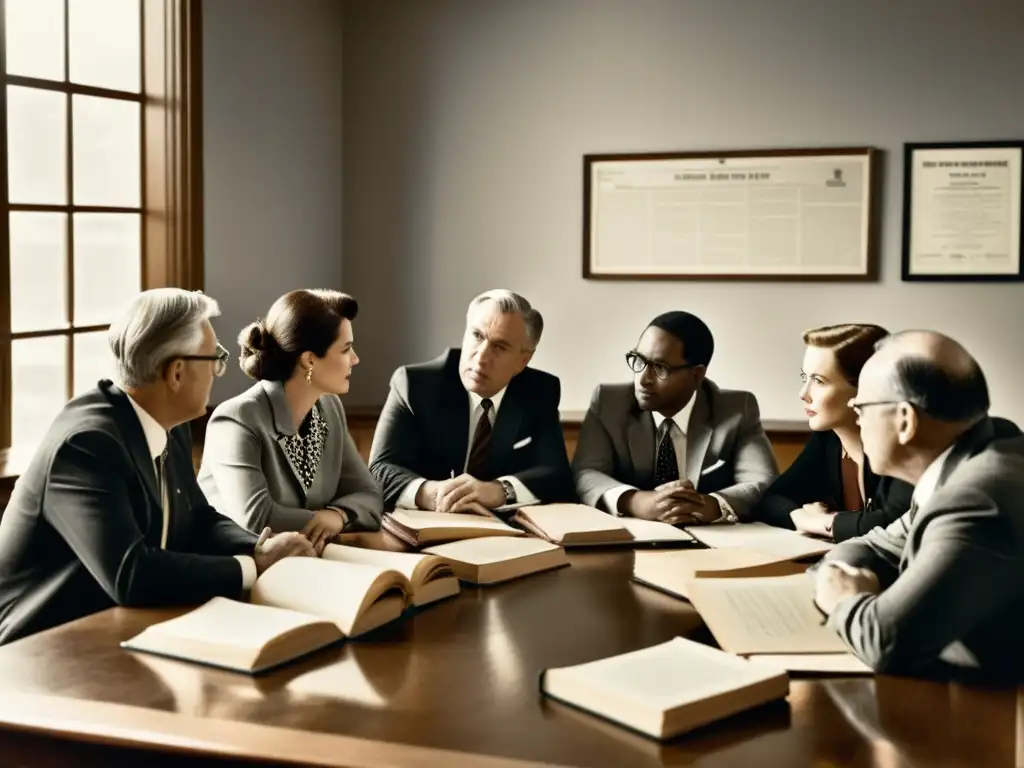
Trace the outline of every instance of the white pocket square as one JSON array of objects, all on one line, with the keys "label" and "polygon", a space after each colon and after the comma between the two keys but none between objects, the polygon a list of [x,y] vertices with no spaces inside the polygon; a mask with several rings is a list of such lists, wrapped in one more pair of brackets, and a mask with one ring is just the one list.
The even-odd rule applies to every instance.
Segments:
[{"label": "white pocket square", "polygon": [[720,459],[712,465],[701,471],[701,476],[706,475],[716,470],[725,464],[724,460]]},{"label": "white pocket square", "polygon": [[517,442],[513,446],[513,451],[524,447],[532,442],[532,437],[529,436]]}]

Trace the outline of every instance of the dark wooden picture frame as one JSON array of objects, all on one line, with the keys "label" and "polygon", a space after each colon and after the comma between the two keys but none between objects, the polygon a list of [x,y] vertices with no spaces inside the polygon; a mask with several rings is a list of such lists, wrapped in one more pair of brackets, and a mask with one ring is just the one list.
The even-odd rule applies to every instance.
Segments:
[{"label": "dark wooden picture frame", "polygon": [[914,153],[920,150],[947,150],[1004,149],[1018,149],[1021,153],[1021,163],[1024,170],[1024,140],[995,140],[989,141],[927,142],[905,143],[904,148],[904,175],[901,276],[904,282],[1024,282],[1024,173],[1022,173],[1022,184],[1018,192],[1020,200],[1020,225],[1017,238],[1018,268],[1016,273],[993,274],[989,273],[931,273],[911,272],[912,262],[912,225],[914,200],[913,165]]},{"label": "dark wooden picture frame", "polygon": [[[878,196],[876,192],[880,176],[880,151],[872,147],[840,147],[721,151],[588,154],[583,155],[583,235],[582,239],[583,277],[590,280],[708,280],[847,282],[869,282],[878,280],[879,268]],[[605,272],[595,269],[593,262],[594,245],[592,231],[595,218],[594,171],[600,164],[610,162],[692,160],[715,160],[724,165],[727,160],[758,158],[851,158],[865,161],[867,201],[863,211],[866,221],[863,248],[863,264],[855,271],[838,273],[818,272],[795,272],[781,273],[759,272],[672,272]],[[834,178],[841,180],[841,173]]]}]

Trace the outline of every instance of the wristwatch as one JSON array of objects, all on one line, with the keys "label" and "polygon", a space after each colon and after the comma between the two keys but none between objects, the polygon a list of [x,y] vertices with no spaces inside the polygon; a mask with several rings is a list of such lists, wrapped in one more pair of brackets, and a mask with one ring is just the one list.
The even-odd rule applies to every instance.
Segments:
[{"label": "wristwatch", "polygon": [[351,520],[349,513],[345,509],[335,506],[326,506],[325,509],[330,509],[338,513],[342,518],[343,522],[342,531],[348,526]]},{"label": "wristwatch", "polygon": [[505,479],[499,479],[498,481],[502,487],[505,495],[505,503],[506,505],[515,503],[517,498],[514,485],[509,481]]}]

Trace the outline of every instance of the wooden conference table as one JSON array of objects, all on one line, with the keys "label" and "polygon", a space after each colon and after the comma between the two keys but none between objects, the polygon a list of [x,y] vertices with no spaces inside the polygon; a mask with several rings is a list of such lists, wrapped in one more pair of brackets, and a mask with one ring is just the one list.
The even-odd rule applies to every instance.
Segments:
[{"label": "wooden conference table", "polygon": [[[0,765],[168,765],[227,764],[270,762],[309,765],[513,768],[526,765],[767,767],[828,766],[1011,766],[1019,763],[1024,716],[1015,688],[984,688],[897,678],[793,679],[789,700],[750,711],[662,745],[538,696],[538,674],[542,668],[578,663],[655,644],[677,635],[711,639],[691,606],[631,582],[633,551],[607,549],[570,553],[571,567],[488,588],[466,588],[459,597],[429,607],[367,636],[257,678],[121,650],[117,642],[181,611],[112,609],[0,648]],[[363,544],[390,546],[382,534],[363,534]]]}]

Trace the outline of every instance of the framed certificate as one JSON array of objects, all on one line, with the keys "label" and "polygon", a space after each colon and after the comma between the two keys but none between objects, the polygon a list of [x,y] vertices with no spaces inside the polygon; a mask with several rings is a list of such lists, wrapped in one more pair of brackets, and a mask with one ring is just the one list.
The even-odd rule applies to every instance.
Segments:
[{"label": "framed certificate", "polygon": [[1021,255],[1022,187],[1022,158],[1024,154],[1024,141],[998,141],[994,142],[920,143],[905,145],[904,166],[904,207],[902,277],[904,281],[1019,281],[1023,279]]},{"label": "framed certificate", "polygon": [[874,184],[875,150],[867,147],[598,155],[584,155],[583,276],[587,279],[665,279],[802,280],[865,281],[877,278]]}]

